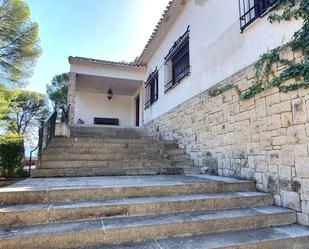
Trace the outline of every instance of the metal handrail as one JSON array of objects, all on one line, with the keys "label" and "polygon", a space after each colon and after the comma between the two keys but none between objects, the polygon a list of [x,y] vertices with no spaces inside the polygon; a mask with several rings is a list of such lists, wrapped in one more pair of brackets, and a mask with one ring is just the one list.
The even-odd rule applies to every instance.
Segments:
[{"label": "metal handrail", "polygon": [[41,127],[40,129],[39,136],[39,143],[38,148],[39,146],[39,152],[38,156],[40,159],[44,150],[48,145],[51,139],[54,137],[55,133],[55,129],[57,117],[58,112],[56,111],[58,110],[54,110],[51,114],[45,121]]},{"label": "metal handrail", "polygon": [[29,177],[31,173],[32,159],[32,157],[33,153],[38,150],[38,161],[40,161],[44,150],[45,150],[51,140],[55,135],[56,121],[57,121],[58,111],[61,110],[61,122],[68,124],[69,120],[69,115],[70,105],[68,105],[66,109],[64,108],[63,107],[57,110],[56,107],[54,110],[48,117],[45,121],[41,122],[38,133],[39,133],[39,138],[37,146],[32,150],[30,151],[29,162]]},{"label": "metal handrail", "polygon": [[67,124],[68,124],[69,120],[69,114],[70,108],[70,104],[69,104],[66,109],[62,107],[61,106],[62,113],[61,118],[61,122],[63,122]]}]

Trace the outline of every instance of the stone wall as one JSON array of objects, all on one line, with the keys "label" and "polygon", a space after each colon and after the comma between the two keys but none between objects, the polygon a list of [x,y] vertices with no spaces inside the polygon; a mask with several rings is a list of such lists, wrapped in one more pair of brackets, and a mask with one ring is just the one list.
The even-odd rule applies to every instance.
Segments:
[{"label": "stone wall", "polygon": [[[163,138],[174,139],[189,153],[197,166],[209,166],[212,172],[221,175],[256,180],[258,190],[274,193],[276,205],[292,208],[298,212],[298,223],[309,225],[309,156],[308,151],[309,143],[309,89],[301,89],[284,93],[276,87],[265,91],[247,100],[240,100],[239,96],[235,89],[231,89],[218,96],[213,97],[206,91],[194,97],[145,125],[147,128]],[[235,84],[243,91],[255,81],[255,70],[253,65],[217,84],[222,85],[228,83]],[[302,56],[287,51],[285,56],[292,57],[297,61],[302,60]],[[286,65],[277,65],[276,69],[279,73]]]},{"label": "stone wall", "polygon": [[75,109],[75,105],[76,87],[76,73],[70,72],[69,74],[68,91],[68,104],[70,105],[69,110],[69,124],[73,124],[74,122]]}]

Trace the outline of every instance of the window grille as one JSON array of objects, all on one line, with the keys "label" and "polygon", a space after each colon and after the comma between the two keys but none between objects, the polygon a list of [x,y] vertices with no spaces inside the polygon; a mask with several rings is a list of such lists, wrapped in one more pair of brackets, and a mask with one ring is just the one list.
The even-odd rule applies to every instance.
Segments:
[{"label": "window grille", "polygon": [[189,75],[190,75],[190,66],[189,45],[189,26],[187,30],[176,42],[175,42],[173,46],[169,51],[168,55],[165,58],[165,64],[166,64],[171,61],[171,72],[172,76],[170,81],[165,84],[165,92],[166,92],[174,87],[185,77]]},{"label": "window grille", "polygon": [[248,26],[258,18],[263,16],[269,9],[271,7],[275,5],[280,0],[239,0],[239,4],[240,22],[240,28],[242,33],[247,26]]},{"label": "window grille", "polygon": [[158,98],[158,70],[156,69],[155,71],[150,74],[145,84],[145,109],[146,109],[152,105]]}]

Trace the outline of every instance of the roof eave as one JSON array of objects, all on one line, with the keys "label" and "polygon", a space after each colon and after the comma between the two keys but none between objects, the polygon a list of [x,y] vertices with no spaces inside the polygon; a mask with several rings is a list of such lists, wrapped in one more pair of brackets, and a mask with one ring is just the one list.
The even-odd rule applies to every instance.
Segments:
[{"label": "roof eave", "polygon": [[68,59],[69,62],[72,66],[72,64],[89,65],[94,65],[102,67],[113,67],[130,69],[143,70],[144,70],[147,68],[143,65],[136,65],[138,64],[132,65],[122,64],[117,62],[107,61],[102,61],[94,59],[78,57],[69,56]]},{"label": "roof eave", "polygon": [[162,40],[163,40],[175,21],[176,21],[182,10],[183,10],[184,6],[187,2],[187,0],[171,0],[162,15],[151,36],[141,54],[138,59],[137,64],[142,65],[147,65],[149,61],[149,60],[159,46]]}]

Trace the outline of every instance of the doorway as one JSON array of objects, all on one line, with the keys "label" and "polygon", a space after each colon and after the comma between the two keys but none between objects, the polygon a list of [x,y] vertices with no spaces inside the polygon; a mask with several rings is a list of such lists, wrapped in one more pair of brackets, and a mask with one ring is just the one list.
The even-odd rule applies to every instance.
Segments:
[{"label": "doorway", "polygon": [[139,119],[140,121],[140,96],[138,95],[135,99],[135,124],[138,128],[140,124]]}]

